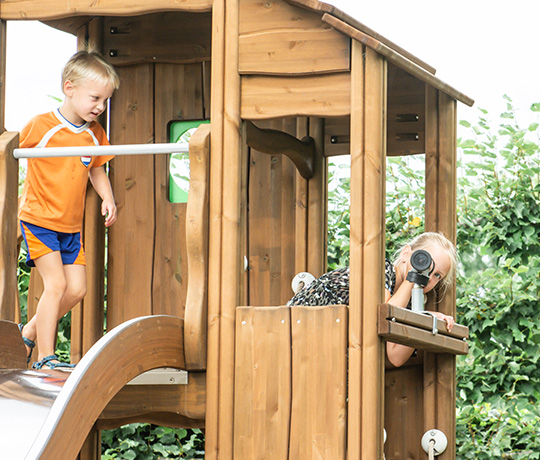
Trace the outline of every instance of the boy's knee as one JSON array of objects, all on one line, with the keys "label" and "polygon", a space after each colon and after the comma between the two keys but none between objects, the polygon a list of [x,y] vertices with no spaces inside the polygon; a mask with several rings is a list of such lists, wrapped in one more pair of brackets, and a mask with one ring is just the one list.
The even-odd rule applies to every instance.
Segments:
[{"label": "boy's knee", "polygon": [[75,286],[70,286],[68,289],[67,293],[72,300],[76,303],[77,303],[83,299],[86,295],[87,291],[87,289],[86,285],[79,285]]},{"label": "boy's knee", "polygon": [[50,281],[44,283],[44,290],[47,291],[56,297],[60,298],[66,293],[67,289],[67,283],[65,279],[61,277],[59,277],[52,280],[48,280]]}]

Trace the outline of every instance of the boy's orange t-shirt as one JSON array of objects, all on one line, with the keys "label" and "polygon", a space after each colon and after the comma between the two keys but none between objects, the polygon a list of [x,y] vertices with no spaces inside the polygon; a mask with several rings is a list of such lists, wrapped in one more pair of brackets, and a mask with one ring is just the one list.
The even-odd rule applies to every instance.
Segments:
[{"label": "boy's orange t-shirt", "polygon": [[[37,158],[28,159],[27,173],[20,203],[18,215],[19,219],[57,232],[72,233],[81,231],[89,172],[90,168],[102,166],[114,156],[86,157],[77,157]],[[65,119],[58,110],[34,117],[23,129],[20,134],[20,148],[29,148],[109,145],[105,131],[97,122],[87,123],[81,126],[75,126]]]}]

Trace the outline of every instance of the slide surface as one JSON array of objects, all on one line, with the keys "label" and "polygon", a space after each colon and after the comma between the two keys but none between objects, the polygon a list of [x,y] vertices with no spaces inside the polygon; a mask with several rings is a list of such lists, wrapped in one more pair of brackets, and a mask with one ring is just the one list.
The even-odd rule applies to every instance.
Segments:
[{"label": "slide surface", "polygon": [[164,367],[185,369],[183,345],[183,319],[171,316],[160,315],[137,318],[126,322],[111,331],[96,343],[73,370],[12,370],[0,369],[0,458],[12,460],[66,460],[75,459],[94,423],[112,398],[132,379],[149,370]]}]

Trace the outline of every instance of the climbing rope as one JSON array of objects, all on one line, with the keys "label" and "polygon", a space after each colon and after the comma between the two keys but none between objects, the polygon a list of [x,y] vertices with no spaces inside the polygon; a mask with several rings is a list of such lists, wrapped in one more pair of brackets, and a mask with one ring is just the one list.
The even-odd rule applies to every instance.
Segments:
[{"label": "climbing rope", "polygon": [[435,444],[435,440],[433,439],[431,439],[429,443],[428,454],[428,459],[430,460],[434,460],[435,456],[435,450],[434,448]]}]

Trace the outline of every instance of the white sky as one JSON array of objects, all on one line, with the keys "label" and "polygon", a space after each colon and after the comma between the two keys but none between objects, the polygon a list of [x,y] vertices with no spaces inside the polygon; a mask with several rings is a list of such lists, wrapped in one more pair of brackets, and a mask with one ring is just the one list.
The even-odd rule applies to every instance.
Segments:
[{"label": "white sky", "polygon": [[[539,70],[540,34],[538,23],[540,16],[540,0],[515,0],[511,2],[499,0],[455,0],[448,2],[429,0],[378,0],[374,3],[360,0],[328,0],[333,4],[369,27],[436,68],[438,77],[476,101],[472,109],[458,103],[458,115],[460,119],[476,120],[479,107],[489,110],[491,117],[495,117],[506,108],[502,96],[506,92],[514,101],[523,125],[531,121],[533,117],[529,110],[531,103],[540,102]],[[72,35],[57,31],[39,23],[23,22],[8,22],[6,101],[6,129],[19,130],[32,115],[50,110],[58,105],[49,95],[60,97],[60,70],[69,57],[76,51],[76,42]]]}]

